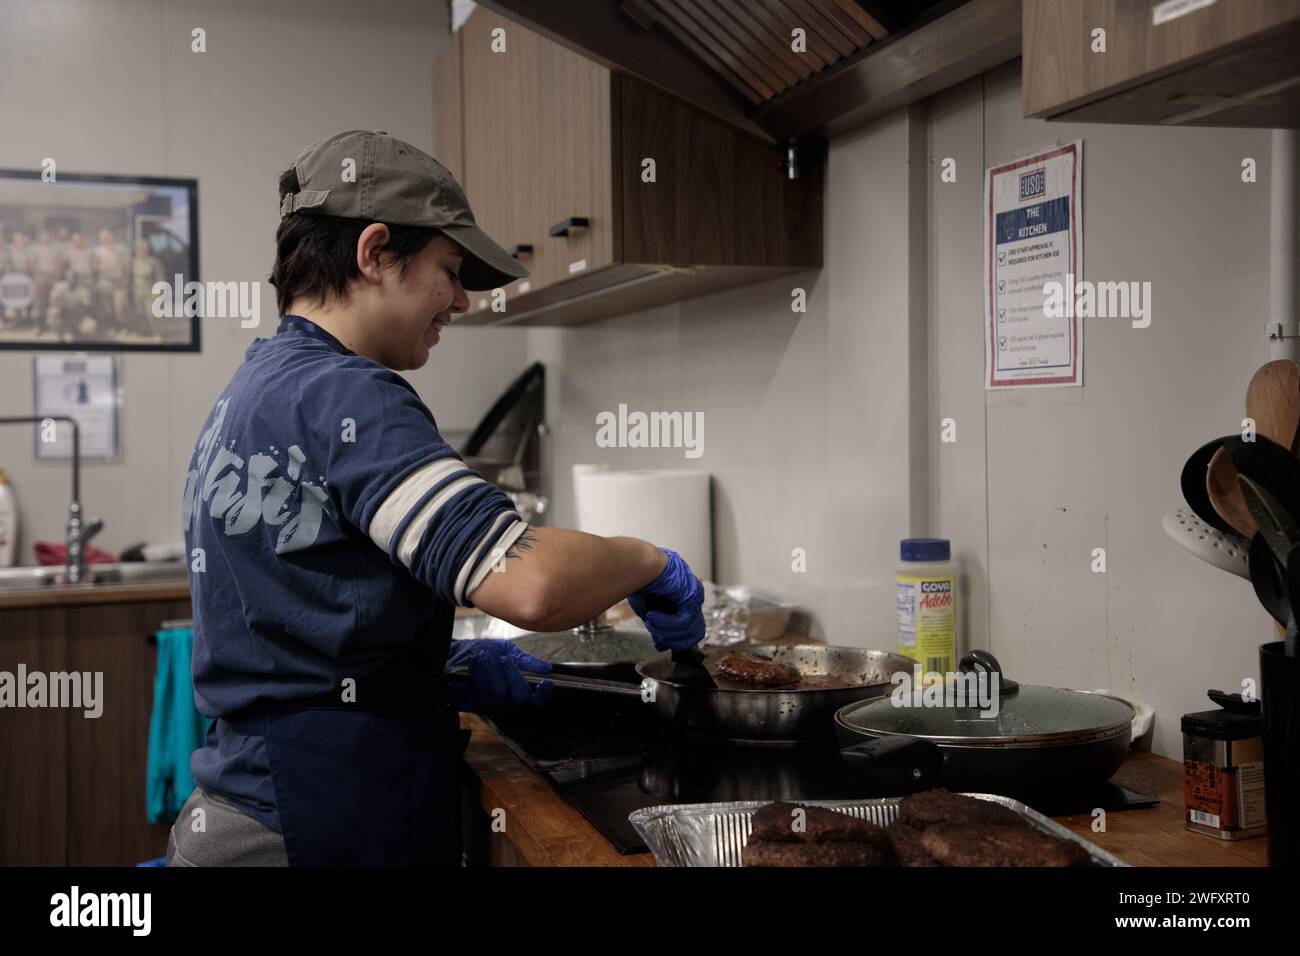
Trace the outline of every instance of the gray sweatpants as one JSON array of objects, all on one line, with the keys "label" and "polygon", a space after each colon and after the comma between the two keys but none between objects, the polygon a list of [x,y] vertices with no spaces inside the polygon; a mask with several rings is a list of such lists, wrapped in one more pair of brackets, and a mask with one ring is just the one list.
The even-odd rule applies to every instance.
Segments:
[{"label": "gray sweatpants", "polygon": [[234,804],[218,795],[196,787],[171,828],[166,856],[166,866],[173,867],[241,866],[289,866],[283,836],[245,813]]}]

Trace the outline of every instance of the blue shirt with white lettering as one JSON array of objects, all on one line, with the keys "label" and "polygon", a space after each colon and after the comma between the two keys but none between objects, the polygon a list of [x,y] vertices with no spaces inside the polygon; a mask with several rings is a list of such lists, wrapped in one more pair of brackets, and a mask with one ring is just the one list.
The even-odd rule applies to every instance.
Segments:
[{"label": "blue shirt with white lettering", "polygon": [[[193,668],[195,702],[202,714],[218,718],[271,705],[284,707],[339,690],[343,679],[369,674],[393,659],[433,617],[439,602],[464,605],[490,568],[527,527],[503,492],[485,481],[443,440],[430,411],[404,379],[383,365],[349,351],[328,332],[300,317],[286,316],[274,338],[256,340],[206,420],[189,465],[182,504],[195,628]],[[263,738],[240,734],[218,719],[190,763],[199,787],[221,793],[264,824],[280,830]]]}]

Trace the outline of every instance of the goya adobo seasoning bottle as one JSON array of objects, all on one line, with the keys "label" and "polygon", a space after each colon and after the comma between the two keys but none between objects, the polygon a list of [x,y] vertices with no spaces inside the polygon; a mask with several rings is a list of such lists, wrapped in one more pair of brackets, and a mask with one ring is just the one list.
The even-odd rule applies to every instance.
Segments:
[{"label": "goya adobo seasoning bottle", "polygon": [[957,620],[956,607],[957,573],[956,563],[951,559],[950,540],[939,538],[911,538],[901,540],[900,554],[901,560],[896,569],[898,627],[898,652],[918,662],[924,675],[934,672],[945,675],[955,670],[957,659]]}]

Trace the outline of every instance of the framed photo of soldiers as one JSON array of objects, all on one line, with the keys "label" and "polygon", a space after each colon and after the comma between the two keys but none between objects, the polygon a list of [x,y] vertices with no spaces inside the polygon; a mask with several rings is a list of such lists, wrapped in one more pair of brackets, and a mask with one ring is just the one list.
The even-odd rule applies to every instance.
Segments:
[{"label": "framed photo of soldiers", "polygon": [[20,350],[200,351],[200,333],[198,309],[184,306],[181,291],[198,279],[197,180],[187,179],[63,173],[44,178],[40,170],[0,169],[0,349]]}]

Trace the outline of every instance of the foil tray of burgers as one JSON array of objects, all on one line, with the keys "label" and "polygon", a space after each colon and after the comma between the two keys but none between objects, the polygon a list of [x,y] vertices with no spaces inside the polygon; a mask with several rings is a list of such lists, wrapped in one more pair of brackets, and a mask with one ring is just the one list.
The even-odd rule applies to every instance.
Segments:
[{"label": "foil tray of burgers", "polygon": [[[803,800],[781,803],[762,801],[660,805],[634,811],[628,818],[661,866],[684,867],[738,867],[745,865],[746,849],[754,832],[757,814],[760,828],[765,825],[760,812],[774,808],[823,808],[850,817],[844,827],[851,827],[855,821],[865,821],[889,833],[897,825],[892,834],[898,855],[886,843],[884,859],[865,844],[853,843],[854,835],[841,833],[830,839],[844,841],[819,844],[838,852],[853,847],[865,854],[856,865],[875,866],[927,865],[981,865],[969,862],[909,862],[906,858],[909,848],[897,838],[906,832],[913,838],[920,832],[910,825],[902,806],[906,797],[859,800]],[[1129,864],[1022,803],[1011,798],[992,794],[949,794],[945,791],[930,791],[912,796],[928,801],[931,809],[944,799],[971,799],[985,802],[983,809],[988,815],[1009,814],[1004,820],[990,821],[1000,824],[1016,822],[1029,832],[1075,845],[1069,849],[1076,865],[1125,867]],[[969,821],[955,816],[950,824],[940,816],[931,818],[935,828],[930,838],[950,833],[960,838],[980,830]],[[808,865],[846,865],[842,851],[839,859],[812,857]],[[798,843],[767,843],[765,848],[797,847]]]}]

